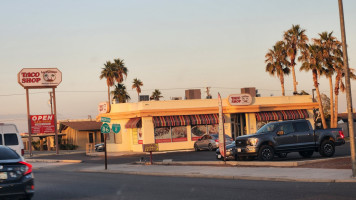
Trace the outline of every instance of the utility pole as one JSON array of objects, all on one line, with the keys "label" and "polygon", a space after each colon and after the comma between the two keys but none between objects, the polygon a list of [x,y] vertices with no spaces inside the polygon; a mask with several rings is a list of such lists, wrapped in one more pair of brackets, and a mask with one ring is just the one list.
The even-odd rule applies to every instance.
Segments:
[{"label": "utility pole", "polygon": [[356,157],[355,141],[353,123],[353,115],[352,102],[351,89],[349,67],[348,62],[347,45],[346,40],[345,25],[344,21],[343,4],[342,0],[338,0],[339,11],[340,21],[341,32],[342,40],[343,52],[344,70],[345,74],[346,90],[347,108],[348,114],[348,124],[349,128],[350,146],[351,155],[352,173],[352,177],[356,177]]}]

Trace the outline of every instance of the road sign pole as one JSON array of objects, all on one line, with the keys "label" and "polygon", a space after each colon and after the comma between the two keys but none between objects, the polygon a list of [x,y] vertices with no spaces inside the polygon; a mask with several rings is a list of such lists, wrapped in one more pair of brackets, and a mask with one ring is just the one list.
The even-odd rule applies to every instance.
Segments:
[{"label": "road sign pole", "polygon": [[105,159],[105,170],[107,170],[107,141],[106,143],[107,138],[107,134],[105,132],[104,137],[104,145]]},{"label": "road sign pole", "polygon": [[26,95],[27,109],[28,125],[29,141],[29,152],[31,158],[32,156],[32,141],[31,126],[30,112],[29,101],[29,92],[27,88],[26,89]]}]

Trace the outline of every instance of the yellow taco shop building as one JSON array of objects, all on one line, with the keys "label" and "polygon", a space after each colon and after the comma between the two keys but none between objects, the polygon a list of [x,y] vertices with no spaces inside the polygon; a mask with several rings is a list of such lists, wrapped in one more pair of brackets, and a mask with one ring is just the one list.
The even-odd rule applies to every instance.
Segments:
[{"label": "yellow taco shop building", "polygon": [[[108,137],[107,144],[107,148],[108,152],[130,151],[137,152],[143,152],[142,144],[158,143],[160,151],[188,149],[192,149],[195,141],[205,134],[209,134],[218,133],[218,99],[195,99],[193,100],[146,101],[134,103],[128,103],[112,104],[110,113],[103,113],[98,115],[96,119],[99,123],[101,117],[107,117],[111,119],[110,126],[113,124],[120,124],[121,128],[120,132],[116,134],[111,131]],[[273,121],[297,119],[305,119],[310,120],[313,124],[313,109],[317,108],[318,104],[312,100],[310,95],[272,97],[250,97],[250,101],[248,105],[238,104],[244,94],[238,95],[230,95],[227,99],[222,99],[223,106],[225,135],[226,134],[234,138],[238,136],[255,133],[263,124]]]}]

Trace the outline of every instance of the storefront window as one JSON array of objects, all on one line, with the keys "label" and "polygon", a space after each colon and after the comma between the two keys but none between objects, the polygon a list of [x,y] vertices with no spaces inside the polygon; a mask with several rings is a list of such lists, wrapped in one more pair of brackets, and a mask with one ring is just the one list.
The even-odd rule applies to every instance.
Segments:
[{"label": "storefront window", "polygon": [[164,143],[173,141],[171,139],[171,128],[169,127],[158,127],[154,129],[155,141],[155,143]]},{"label": "storefront window", "polygon": [[175,142],[187,141],[187,127],[185,126],[179,126],[177,127],[172,127],[172,141]]},{"label": "storefront window", "polygon": [[191,132],[192,134],[192,141],[195,141],[201,138],[201,137],[207,133],[207,125],[196,125],[192,126]]},{"label": "storefront window", "polygon": [[212,125],[208,125],[208,130],[209,134],[218,134],[219,132],[219,124],[210,124]]}]

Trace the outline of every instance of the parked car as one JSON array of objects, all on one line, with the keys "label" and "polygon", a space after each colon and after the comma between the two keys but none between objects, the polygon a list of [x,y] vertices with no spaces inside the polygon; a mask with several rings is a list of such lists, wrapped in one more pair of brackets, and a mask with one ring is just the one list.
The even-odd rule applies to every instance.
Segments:
[{"label": "parked car", "polygon": [[95,151],[100,152],[104,151],[104,143],[99,143],[101,144],[96,144],[95,147]]},{"label": "parked car", "polygon": [[344,135],[342,129],[338,128],[314,130],[308,120],[290,120],[288,121],[268,123],[258,130],[256,134],[241,136],[236,138],[236,148],[238,157],[243,159],[249,157],[258,157],[259,160],[266,161],[272,160],[277,153],[280,157],[284,157],[291,152],[298,152],[303,157],[308,158],[312,156],[314,152],[318,152],[325,157],[330,157],[334,155],[336,146],[345,144]]},{"label": "parked car", "polygon": [[24,162],[23,158],[10,148],[2,145],[0,145],[0,199],[6,198],[13,199],[18,198],[31,199],[34,194],[34,179],[32,171],[32,165],[26,162]]},{"label": "parked car", "polygon": [[[194,147],[195,151],[197,151],[201,150],[206,149],[210,151],[212,151],[218,148],[219,142],[219,135],[217,134],[208,134],[210,135],[205,135],[197,141],[194,143]],[[227,145],[232,143],[233,141],[233,140],[230,136],[226,135],[225,136],[225,144]]]},{"label": "parked car", "polygon": [[17,128],[15,124],[10,124],[0,123],[0,145],[4,145],[9,147],[16,151],[19,155],[24,156],[24,145],[23,145],[21,137]]},{"label": "parked car", "polygon": [[[232,142],[232,143],[226,146],[226,160],[237,160],[236,147],[235,141]],[[216,158],[219,160],[224,160],[224,159],[221,154],[219,148],[217,148],[216,153]]]}]

